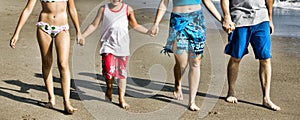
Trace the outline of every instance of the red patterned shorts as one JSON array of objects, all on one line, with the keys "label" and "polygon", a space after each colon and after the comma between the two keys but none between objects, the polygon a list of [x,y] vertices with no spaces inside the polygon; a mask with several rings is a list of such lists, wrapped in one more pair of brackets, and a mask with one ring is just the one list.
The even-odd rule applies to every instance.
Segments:
[{"label": "red patterned shorts", "polygon": [[128,56],[116,56],[110,53],[106,54],[101,54],[102,58],[102,72],[103,76],[107,79],[113,79],[111,78],[120,79],[125,79],[127,76],[126,67],[127,69]]}]

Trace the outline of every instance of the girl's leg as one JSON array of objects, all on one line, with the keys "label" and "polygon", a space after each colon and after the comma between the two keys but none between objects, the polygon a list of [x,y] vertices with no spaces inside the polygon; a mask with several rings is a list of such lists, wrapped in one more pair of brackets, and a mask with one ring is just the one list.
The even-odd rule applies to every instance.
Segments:
[{"label": "girl's leg", "polygon": [[173,93],[176,99],[179,100],[183,100],[182,90],[181,85],[182,76],[184,73],[187,66],[188,56],[189,55],[185,52],[181,53],[183,54],[174,54],[176,63],[175,62],[174,71],[175,85],[175,89]]},{"label": "girl's leg", "polygon": [[201,59],[201,55],[200,55],[196,58],[189,58],[189,64],[190,66],[188,75],[189,83],[189,109],[193,111],[197,111],[201,109],[195,104],[195,99],[198,88],[199,83],[200,79],[200,69]]},{"label": "girl's leg", "polygon": [[53,59],[52,52],[53,41],[51,37],[46,33],[41,30],[42,29],[37,29],[37,38],[40,49],[40,51],[42,62],[42,71],[43,77],[47,91],[48,95],[49,103],[45,104],[44,106],[49,108],[53,108],[53,105],[55,105],[55,98],[53,85],[52,70],[52,63]]},{"label": "girl's leg", "polygon": [[119,98],[119,104],[120,104],[122,108],[127,109],[130,107],[126,102],[124,98],[126,89],[126,78],[124,79],[118,79],[118,84]]},{"label": "girl's leg", "polygon": [[72,107],[70,101],[70,84],[71,80],[69,66],[69,61],[70,43],[70,38],[69,31],[62,31],[56,36],[55,41],[55,45],[57,53],[57,62],[60,74],[61,80],[61,85],[63,94],[63,98],[65,110],[68,113],[72,113],[78,109]]}]

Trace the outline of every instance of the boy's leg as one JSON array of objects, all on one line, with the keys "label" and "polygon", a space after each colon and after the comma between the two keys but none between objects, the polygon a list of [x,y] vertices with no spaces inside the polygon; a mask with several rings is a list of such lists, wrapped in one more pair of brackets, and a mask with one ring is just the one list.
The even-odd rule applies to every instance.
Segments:
[{"label": "boy's leg", "polygon": [[118,79],[118,84],[119,98],[119,103],[122,108],[127,109],[130,107],[129,104],[127,104],[124,98],[125,97],[126,85],[126,78],[124,79]]},{"label": "boy's leg", "polygon": [[112,101],[112,90],[114,79],[114,78],[110,79],[105,79],[106,81],[106,86],[107,86],[105,95],[105,99],[111,101]]},{"label": "boy's leg", "polygon": [[183,54],[174,54],[176,63],[175,62],[174,71],[175,85],[175,89],[173,93],[175,98],[175,99],[179,100],[183,100],[183,97],[181,85],[182,76],[184,73],[188,63],[187,64],[188,58],[188,56],[186,52],[181,53]]},{"label": "boy's leg", "polygon": [[112,100],[112,90],[114,79],[114,75],[115,71],[111,69],[114,69],[115,67],[115,62],[114,57],[113,55],[108,53],[103,53],[105,54],[101,54],[102,58],[102,73],[105,78],[107,89],[106,87],[105,100],[113,101]]}]

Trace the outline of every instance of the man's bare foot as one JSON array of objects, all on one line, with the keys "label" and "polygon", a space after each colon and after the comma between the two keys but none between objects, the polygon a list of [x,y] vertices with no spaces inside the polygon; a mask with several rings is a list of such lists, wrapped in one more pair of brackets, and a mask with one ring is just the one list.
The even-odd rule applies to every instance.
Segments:
[{"label": "man's bare foot", "polygon": [[178,88],[174,90],[173,94],[175,99],[179,100],[183,100],[183,96],[182,92],[181,87],[178,87]]},{"label": "man's bare foot", "polygon": [[131,106],[124,101],[126,100],[119,100],[119,102],[120,106],[124,109],[129,109],[130,107]]},{"label": "man's bare foot", "polygon": [[194,103],[190,103],[189,108],[191,111],[199,111],[201,109]]},{"label": "man's bare foot", "polygon": [[266,101],[268,100],[263,100],[263,106],[265,106],[265,107],[275,111],[278,111],[282,109],[280,107],[276,105],[270,100]]},{"label": "man's bare foot", "polygon": [[236,97],[232,96],[228,96],[226,99],[227,102],[232,103],[238,103],[238,101]]}]

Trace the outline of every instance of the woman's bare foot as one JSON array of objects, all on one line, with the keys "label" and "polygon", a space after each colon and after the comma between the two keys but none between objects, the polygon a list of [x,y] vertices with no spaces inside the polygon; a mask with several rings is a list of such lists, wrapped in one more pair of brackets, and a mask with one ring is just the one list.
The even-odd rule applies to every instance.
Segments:
[{"label": "woman's bare foot", "polygon": [[263,106],[265,106],[265,107],[275,111],[277,111],[281,110],[281,108],[273,103],[271,100],[265,100],[264,98],[263,102]]},{"label": "woman's bare foot", "polygon": [[55,102],[39,102],[38,104],[46,108],[50,108],[50,109],[54,108]]},{"label": "woman's bare foot", "polygon": [[120,106],[124,109],[129,109],[130,107],[130,105],[126,103],[124,99],[123,100],[119,100],[119,102]]},{"label": "woman's bare foot", "polygon": [[189,109],[192,111],[199,111],[201,109],[194,103],[190,103],[189,105]]},{"label": "woman's bare foot", "polygon": [[180,86],[176,88],[175,89],[173,93],[175,99],[179,100],[183,100],[183,96],[181,88],[181,86]]},{"label": "woman's bare foot", "polygon": [[78,112],[78,109],[71,106],[70,103],[63,103],[65,104],[64,107],[64,112],[67,114],[72,114],[76,112],[77,110]]}]

